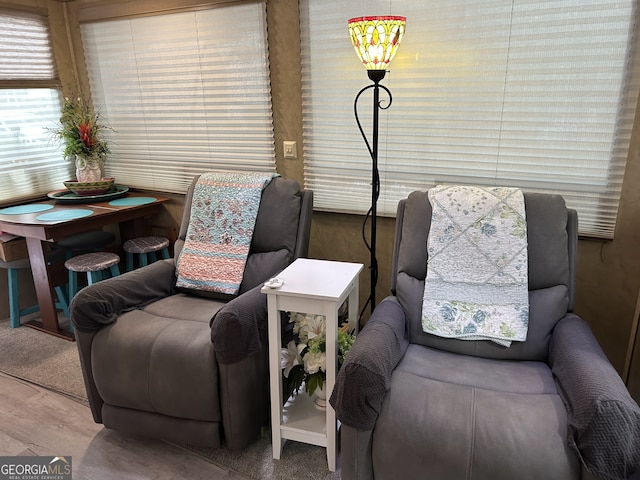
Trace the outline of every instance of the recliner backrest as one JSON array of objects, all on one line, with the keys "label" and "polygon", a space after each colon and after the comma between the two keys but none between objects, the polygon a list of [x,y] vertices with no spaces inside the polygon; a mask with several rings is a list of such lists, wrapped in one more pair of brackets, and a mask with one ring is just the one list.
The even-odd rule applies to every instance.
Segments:
[{"label": "recliner backrest", "polygon": [[427,244],[432,212],[427,192],[414,192],[399,203],[396,221],[396,233],[393,257],[391,287],[407,314],[410,342],[457,353],[492,358],[546,361],[550,334],[558,320],[573,309],[575,286],[575,260],[577,240],[577,216],[575,211],[567,209],[563,197],[556,195],[525,193],[529,273],[529,293],[530,313],[527,340],[523,342],[513,342],[512,347],[506,348],[489,341],[471,341],[443,338],[422,332],[421,317],[422,302],[427,266]]},{"label": "recliner backrest", "polygon": [[[260,284],[283,269],[296,258],[307,256],[309,240],[313,197],[311,191],[301,189],[296,181],[275,176],[263,190],[249,253],[239,294],[243,293]],[[177,259],[184,243],[191,214],[192,193],[199,177],[196,175],[186,194],[183,217],[178,238],[175,243],[175,258]],[[216,298],[228,299],[231,297],[221,294],[189,290],[192,294]]]}]

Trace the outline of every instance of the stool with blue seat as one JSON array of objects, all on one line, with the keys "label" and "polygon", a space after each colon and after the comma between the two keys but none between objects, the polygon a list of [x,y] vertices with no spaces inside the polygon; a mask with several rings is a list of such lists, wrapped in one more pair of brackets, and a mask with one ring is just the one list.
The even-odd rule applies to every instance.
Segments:
[{"label": "stool with blue seat", "polygon": [[[11,328],[18,328],[21,324],[20,317],[39,311],[39,307],[37,304],[20,310],[19,277],[18,279],[19,269],[30,269],[30,262],[28,258],[9,261],[0,260],[0,268],[6,269],[8,273],[8,291],[9,301],[10,323]],[[57,297],[56,308],[62,310],[65,316],[69,317],[67,295],[63,286],[56,286],[55,290]]]},{"label": "stool with blue seat", "polygon": [[91,285],[105,278],[108,270],[113,278],[120,275],[119,266],[120,258],[117,254],[108,252],[93,252],[76,256],[65,261],[65,266],[69,271],[70,275],[69,280],[69,303],[78,291],[78,278],[77,273],[84,272],[87,274],[87,284]]},{"label": "stool with blue seat", "polygon": [[[108,245],[115,241],[115,236],[113,233],[101,230],[84,232],[68,236],[56,242],[56,245],[64,250],[66,260],[70,259],[74,256],[87,253],[101,251]],[[68,283],[71,284],[73,274],[69,270],[69,276]],[[68,302],[70,302],[74,294],[69,293]],[[77,290],[77,276],[76,278],[76,292]]]},{"label": "stool with blue seat", "polygon": [[126,268],[128,272],[134,269],[134,255],[138,255],[140,268],[157,260],[156,252],[159,252],[164,260],[170,258],[168,248],[170,243],[168,238],[157,236],[145,236],[124,241],[123,248],[126,253]]}]

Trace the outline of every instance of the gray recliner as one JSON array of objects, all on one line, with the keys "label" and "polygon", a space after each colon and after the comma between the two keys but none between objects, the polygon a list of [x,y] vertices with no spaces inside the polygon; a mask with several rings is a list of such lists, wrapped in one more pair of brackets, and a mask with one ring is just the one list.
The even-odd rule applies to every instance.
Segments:
[{"label": "gray recliner", "polygon": [[[263,425],[268,421],[269,392],[266,296],[259,291],[263,283],[278,273],[297,257],[305,257],[308,252],[313,198],[312,191],[301,190],[296,181],[275,177],[263,190],[249,253],[238,295],[232,298],[220,297],[202,292],[176,289],[176,269],[174,259],[160,260],[150,265],[82,289],[74,298],[70,308],[70,318],[74,324],[84,380],[94,420],[108,428],[195,446],[218,448],[224,442],[229,449],[242,449],[254,441]],[[187,193],[182,224],[175,246],[175,259],[181,251],[189,223],[195,178]]]},{"label": "gray recliner", "polygon": [[357,338],[340,371],[330,400],[341,423],[341,466],[343,479],[392,479],[539,480],[592,478],[619,479],[640,475],[640,410],[602,351],[586,323],[574,314],[577,216],[558,195],[524,194],[528,232],[529,297],[530,312],[528,338],[507,348],[491,342],[440,338],[422,331],[421,306],[427,267],[427,243],[432,211],[426,192],[415,192],[399,203],[392,269],[392,295],[379,304]]}]

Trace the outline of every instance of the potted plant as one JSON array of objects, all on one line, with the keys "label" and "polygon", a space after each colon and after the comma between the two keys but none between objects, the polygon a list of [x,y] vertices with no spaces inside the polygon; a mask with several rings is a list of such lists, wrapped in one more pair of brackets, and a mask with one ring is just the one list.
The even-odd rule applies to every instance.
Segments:
[{"label": "potted plant", "polygon": [[101,123],[100,115],[94,109],[90,103],[79,97],[75,100],[65,98],[60,119],[60,127],[51,130],[55,136],[64,142],[63,157],[74,160],[76,167],[77,182],[96,182],[101,180],[103,175],[104,162],[109,149],[107,142],[101,136],[102,130],[109,127]]},{"label": "potted plant", "polygon": [[[294,323],[293,332],[295,339],[288,343],[287,348],[283,348],[281,352],[281,364],[283,372],[284,403],[294,392],[298,393],[303,383],[306,391],[310,396],[316,393],[315,403],[322,407],[326,405],[326,393],[324,386],[326,379],[326,321],[324,316],[318,315],[290,312],[290,323]],[[348,332],[349,325],[345,323],[338,330],[338,369],[342,364],[355,339],[354,335]]]}]

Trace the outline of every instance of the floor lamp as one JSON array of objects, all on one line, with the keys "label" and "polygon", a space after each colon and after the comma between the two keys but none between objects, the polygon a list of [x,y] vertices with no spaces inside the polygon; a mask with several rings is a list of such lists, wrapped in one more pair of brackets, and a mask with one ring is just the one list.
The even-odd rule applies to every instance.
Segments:
[{"label": "floor lamp", "polygon": [[[378,273],[378,268],[376,254],[376,228],[377,204],[380,188],[380,181],[378,169],[378,133],[379,111],[389,108],[392,102],[392,95],[388,88],[380,84],[386,73],[386,69],[395,55],[404,35],[406,18],[398,16],[368,16],[353,18],[348,21],[348,27],[351,40],[357,55],[367,70],[368,76],[373,83],[360,90],[354,99],[354,112],[357,124],[372,159],[371,202],[371,206],[366,216],[363,225],[363,239],[370,253],[370,261],[371,289],[369,298],[364,306],[363,313],[368,302],[372,313],[376,303],[376,288]],[[373,89],[373,130],[370,144],[360,122],[357,109],[358,101],[361,95],[369,89]],[[388,96],[388,102],[384,105],[380,100],[380,89],[385,91]],[[365,234],[365,225],[370,215],[370,235],[368,243]]]}]

